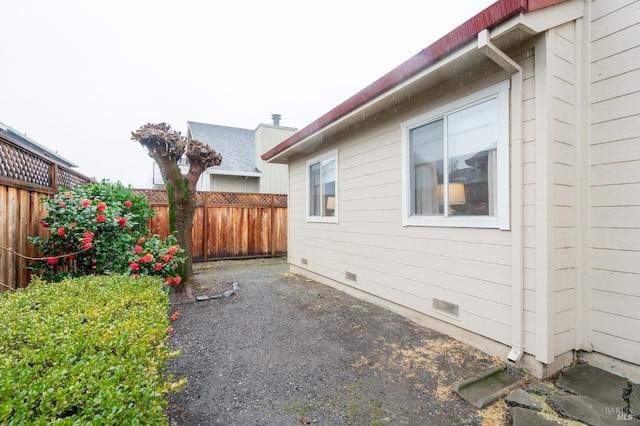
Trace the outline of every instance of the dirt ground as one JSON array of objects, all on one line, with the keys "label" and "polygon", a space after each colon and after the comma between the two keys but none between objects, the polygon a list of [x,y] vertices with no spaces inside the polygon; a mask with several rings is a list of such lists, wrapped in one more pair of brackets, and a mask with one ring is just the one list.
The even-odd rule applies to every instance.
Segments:
[{"label": "dirt ground", "polygon": [[182,390],[168,396],[168,419],[172,425],[414,425],[498,425],[509,424],[506,406],[502,402],[483,410],[478,410],[452,392],[452,385],[495,365],[491,357],[441,334],[419,326],[403,317],[329,287],[289,272],[285,259],[259,259],[244,261],[227,261],[196,264],[194,295],[218,296],[239,283],[234,295],[203,301],[192,301],[179,294],[171,295],[172,311],[181,311],[169,343],[173,349],[181,349],[182,354],[170,360],[167,373],[189,380]]}]

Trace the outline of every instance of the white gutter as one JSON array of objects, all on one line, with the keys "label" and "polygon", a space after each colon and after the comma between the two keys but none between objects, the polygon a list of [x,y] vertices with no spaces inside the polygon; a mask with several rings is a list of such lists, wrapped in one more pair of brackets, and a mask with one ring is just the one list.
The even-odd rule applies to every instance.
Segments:
[{"label": "white gutter", "polygon": [[221,170],[213,168],[206,169],[210,173],[208,174],[217,175],[239,176],[242,177],[261,177],[261,172],[236,171],[228,170]]},{"label": "white gutter", "polygon": [[523,243],[523,156],[522,152],[523,132],[523,113],[522,109],[523,95],[523,70],[519,65],[491,43],[489,30],[485,29],[478,34],[478,49],[510,74],[511,78],[511,153],[512,162],[511,166],[512,172],[511,184],[512,188],[511,198],[512,212],[512,298],[511,302],[512,316],[512,347],[507,357],[511,362],[517,362],[523,356],[524,336],[524,321],[523,312],[524,304]]},{"label": "white gutter", "polygon": [[[212,175],[223,175],[245,177],[257,177],[257,178],[261,177],[261,172],[238,171],[228,170],[221,170],[215,167],[208,167],[205,171]],[[180,165],[181,173],[186,174],[189,169],[189,165]]]}]

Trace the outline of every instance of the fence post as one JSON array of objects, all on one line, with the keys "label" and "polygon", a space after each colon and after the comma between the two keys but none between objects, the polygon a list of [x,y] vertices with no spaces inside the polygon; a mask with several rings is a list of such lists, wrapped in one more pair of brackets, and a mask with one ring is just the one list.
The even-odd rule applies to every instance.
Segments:
[{"label": "fence post", "polygon": [[203,260],[205,263],[208,259],[207,252],[208,254],[208,209],[209,191],[203,193],[204,198],[203,203],[203,214],[202,219],[203,223],[202,236],[203,256]]},{"label": "fence post", "polygon": [[[152,194],[151,189],[145,189],[144,192],[147,201],[150,207],[153,209],[152,202]],[[153,223],[153,217],[151,217],[147,219],[147,227],[153,234],[153,227],[152,229]]]},{"label": "fence post", "polygon": [[51,167],[51,187],[57,194],[58,190],[58,167],[56,163],[52,163],[50,167]]},{"label": "fence post", "polygon": [[274,237],[275,231],[275,195],[271,193],[271,200],[270,217],[271,221],[270,230],[270,236],[271,256],[272,258],[275,257],[275,235]]}]

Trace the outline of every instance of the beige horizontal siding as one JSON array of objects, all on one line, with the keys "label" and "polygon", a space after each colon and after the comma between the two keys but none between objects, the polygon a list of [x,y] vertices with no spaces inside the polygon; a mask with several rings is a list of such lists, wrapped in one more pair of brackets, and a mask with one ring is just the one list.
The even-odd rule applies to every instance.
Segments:
[{"label": "beige horizontal siding", "polygon": [[[592,347],[594,351],[608,355],[621,360],[640,365],[640,345],[637,341],[624,338],[621,332],[613,332],[617,334],[606,333],[595,329],[592,335]],[[593,320],[596,323],[608,322],[625,321],[621,318],[617,318],[609,319],[601,315],[595,314]],[[640,322],[636,322],[624,328],[633,332],[633,327],[640,327]]]},{"label": "beige horizontal siding", "polygon": [[[295,265],[423,313],[430,315],[509,345],[511,337],[511,260],[510,233],[494,229],[402,227],[401,144],[400,122],[422,111],[414,110],[355,134],[338,145],[326,146],[326,150],[338,148],[338,224],[307,222],[305,217],[306,157],[292,162],[290,170],[291,190],[289,210],[290,224],[289,261]],[[459,319],[451,318],[432,309],[433,297],[459,305]],[[357,274],[356,282],[345,279],[345,271]],[[303,257],[308,263],[302,264]]]},{"label": "beige horizontal siding", "polygon": [[637,148],[640,141],[640,30],[640,1],[628,0],[611,0],[606,2],[592,2],[591,39],[591,104],[590,191],[590,245],[589,254],[591,285],[590,293],[592,332],[593,350],[640,365],[640,262],[640,157],[640,152]]},{"label": "beige horizontal siding", "polygon": [[569,289],[576,289],[575,283],[576,281],[576,268],[568,268],[566,269],[561,269],[554,271],[555,279],[553,290],[557,292],[563,291]]},{"label": "beige horizontal siding", "polygon": [[640,92],[630,93],[614,98],[608,99],[592,104],[591,110],[592,112],[592,123],[597,123],[614,120],[621,118],[638,116],[640,113]]},{"label": "beige horizontal siding", "polygon": [[590,2],[591,13],[590,20],[592,22],[596,22],[604,17],[622,9],[638,1],[636,0],[606,0],[604,1],[594,1]]},{"label": "beige horizontal siding", "polygon": [[605,141],[591,146],[591,166],[618,163],[623,163],[631,161],[636,161],[640,160],[640,150],[636,149],[640,146],[640,138],[636,137],[627,139],[609,141]]},{"label": "beige horizontal siding", "polygon": [[575,349],[576,329],[571,329],[564,332],[554,334],[553,339],[553,343],[556,354],[562,354],[574,349]]},{"label": "beige horizontal siding", "polygon": [[[592,186],[597,186],[625,184],[631,184],[640,182],[640,160],[629,160],[615,163],[599,164],[593,164],[591,168],[591,182]],[[610,144],[609,149],[620,149],[614,144]],[[640,133],[640,126],[638,126],[638,133]],[[638,118],[640,121],[640,116]]]},{"label": "beige horizontal siding", "polygon": [[591,50],[591,57],[592,61],[599,61],[612,56],[617,55],[625,51],[637,47],[637,40],[640,35],[640,23],[636,21],[633,25],[623,29],[616,33],[613,33],[608,37],[593,42]]},{"label": "beige horizontal siding", "polygon": [[536,104],[535,95],[536,84],[535,73],[535,59],[533,55],[519,63],[523,68],[523,144],[522,148],[523,162],[523,192],[522,196],[523,202],[523,244],[524,248],[523,259],[524,272],[523,282],[524,292],[523,296],[524,306],[523,318],[524,338],[524,347],[526,352],[536,354],[536,292],[535,268],[536,256],[535,252],[536,242],[536,162],[535,108]]},{"label": "beige horizontal siding", "polygon": [[[636,251],[640,251],[640,229],[616,228],[593,228],[591,232],[591,247],[594,249],[615,249],[633,252]],[[640,281],[637,287],[640,288]]]},{"label": "beige horizontal siding", "polygon": [[630,273],[638,274],[640,279],[640,256],[638,251],[633,251],[614,249],[601,249],[591,248],[592,257],[591,264],[594,269],[608,270],[610,271]]},{"label": "beige horizontal siding", "polygon": [[640,287],[638,284],[638,279],[637,274],[632,273],[593,269],[591,272],[592,285],[591,286],[592,290],[598,290],[625,295],[640,297]]},{"label": "beige horizontal siding", "polygon": [[612,207],[592,207],[590,216],[591,222],[591,226],[595,228],[617,228],[638,229],[638,223],[640,216],[640,206],[636,205],[634,206]]},{"label": "beige horizontal siding", "polygon": [[575,337],[577,322],[576,269],[577,265],[576,244],[576,201],[578,194],[576,163],[578,156],[576,141],[578,118],[576,100],[576,82],[577,50],[575,45],[576,35],[576,26],[574,21],[553,29],[548,33],[549,41],[547,48],[551,50],[551,59],[547,73],[551,74],[549,95],[551,121],[550,126],[551,186],[548,201],[551,209],[549,218],[551,251],[549,261],[552,304],[552,312],[553,353],[557,355],[575,348]]},{"label": "beige horizontal siding", "polygon": [[621,183],[619,184],[595,186],[591,188],[591,204],[595,207],[602,207],[611,206],[620,207],[629,206],[633,201],[630,194],[640,194],[640,183]]},{"label": "beige horizontal siding", "polygon": [[[634,0],[624,0],[620,1],[612,0],[590,2],[596,6],[593,8],[592,13],[591,39],[594,43],[604,39],[609,39],[624,29],[635,26],[639,22],[637,18],[640,13],[640,1]],[[608,3],[608,7],[603,5],[597,3]]]},{"label": "beige horizontal siding", "polygon": [[591,85],[591,102],[596,103],[616,98],[640,91],[640,68],[626,73],[609,78],[609,79],[600,81]]},{"label": "beige horizontal siding", "polygon": [[592,84],[600,81],[632,72],[639,68],[640,60],[640,47],[634,47],[634,48],[624,51],[614,56],[607,57],[592,63],[590,67],[590,73]]},{"label": "beige horizontal siding", "polygon": [[[638,138],[638,117],[634,116],[631,116],[605,122],[598,123],[591,126],[591,138],[592,144],[600,144],[614,141],[632,139]],[[637,52],[640,57],[640,50]]]}]

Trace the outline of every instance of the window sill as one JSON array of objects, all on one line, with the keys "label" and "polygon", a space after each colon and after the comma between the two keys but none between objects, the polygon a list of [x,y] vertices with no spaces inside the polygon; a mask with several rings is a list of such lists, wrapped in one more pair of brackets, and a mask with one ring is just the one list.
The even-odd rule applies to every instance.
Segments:
[{"label": "window sill", "polygon": [[444,227],[477,228],[485,228],[506,229],[501,226],[500,218],[495,216],[451,216],[447,217],[439,216],[432,217],[422,216],[412,216],[403,218],[403,226],[439,227]]},{"label": "window sill", "polygon": [[306,223],[338,223],[338,221],[337,217],[326,217],[314,216],[312,217],[307,217],[306,221],[308,222]]}]

